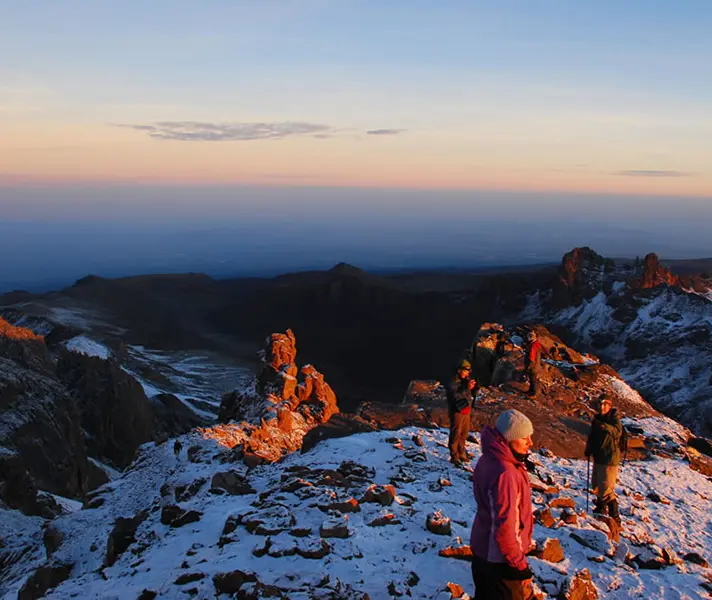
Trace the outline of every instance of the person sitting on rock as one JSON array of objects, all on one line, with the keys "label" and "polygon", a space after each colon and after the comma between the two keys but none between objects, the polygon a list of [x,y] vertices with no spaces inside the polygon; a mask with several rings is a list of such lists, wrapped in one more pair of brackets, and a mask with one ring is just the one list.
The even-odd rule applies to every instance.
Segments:
[{"label": "person sitting on rock", "polygon": [[482,455],[476,465],[473,475],[473,488],[477,509],[471,532],[470,543],[472,554],[472,573],[475,586],[475,600],[528,600],[533,597],[532,576],[526,557],[527,552],[532,549],[533,518],[530,480],[524,463],[532,444],[533,425],[529,418],[519,411],[512,409],[499,414],[494,427],[484,427],[481,434]]},{"label": "person sitting on rock", "polygon": [[541,356],[543,347],[539,340],[536,332],[532,329],[527,336],[528,342],[525,349],[525,372],[529,381],[529,386],[528,395],[534,397],[538,397],[541,388],[539,380],[541,373]]},{"label": "person sitting on rock", "polygon": [[585,454],[588,459],[593,458],[592,487],[597,497],[594,507],[594,513],[605,514],[607,513],[620,524],[620,520],[618,503],[615,493],[615,488],[621,456],[620,444],[623,428],[618,412],[612,405],[611,399],[604,395],[597,403],[598,412],[593,419],[585,450]]},{"label": "person sitting on rock", "polygon": [[450,461],[457,466],[461,466],[468,462],[473,456],[466,452],[466,444],[470,423],[470,408],[473,401],[473,391],[476,385],[475,380],[470,377],[471,369],[471,363],[467,360],[462,360],[458,365],[456,374],[450,383],[447,390],[448,410],[450,425],[449,447],[450,453]]}]

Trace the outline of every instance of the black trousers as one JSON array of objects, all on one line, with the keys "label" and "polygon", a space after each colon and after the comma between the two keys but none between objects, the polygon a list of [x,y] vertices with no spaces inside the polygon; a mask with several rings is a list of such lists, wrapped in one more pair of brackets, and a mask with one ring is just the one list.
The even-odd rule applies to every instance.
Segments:
[{"label": "black trousers", "polygon": [[473,557],[472,568],[472,574],[475,587],[475,593],[474,600],[530,600],[532,597],[531,587],[518,580],[504,579],[500,571],[495,564]]}]

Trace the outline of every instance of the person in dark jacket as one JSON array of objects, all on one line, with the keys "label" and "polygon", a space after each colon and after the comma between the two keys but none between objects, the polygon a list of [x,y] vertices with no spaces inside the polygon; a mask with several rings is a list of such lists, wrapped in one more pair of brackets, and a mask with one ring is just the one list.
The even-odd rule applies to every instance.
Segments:
[{"label": "person in dark jacket", "polygon": [[525,371],[529,381],[529,386],[528,395],[535,397],[539,396],[540,388],[539,378],[541,374],[541,355],[543,347],[539,341],[536,332],[532,330],[527,337],[528,343],[525,349]]},{"label": "person in dark jacket", "polygon": [[532,445],[533,426],[529,418],[519,411],[513,409],[503,412],[497,419],[494,427],[484,427],[481,434],[482,455],[473,472],[473,488],[477,509],[471,532],[470,543],[473,556],[472,571],[475,588],[475,600],[529,600],[533,595],[531,584],[532,576],[526,556],[533,546],[532,537],[534,524],[531,495],[531,486],[525,463],[528,452]]},{"label": "person in dark jacket", "polygon": [[593,420],[586,445],[585,454],[588,459],[593,458],[592,487],[597,497],[594,508],[594,512],[602,514],[608,514],[620,523],[618,502],[615,493],[615,487],[621,455],[620,444],[623,428],[620,418],[616,409],[612,407],[611,398],[603,396],[598,402],[598,411]]},{"label": "person in dark jacket", "polygon": [[466,451],[466,442],[469,431],[470,421],[470,410],[473,399],[473,394],[476,384],[475,380],[470,377],[471,369],[471,363],[463,359],[458,365],[457,372],[447,389],[448,409],[450,424],[450,434],[449,439],[450,461],[457,466],[462,466],[472,458]]}]

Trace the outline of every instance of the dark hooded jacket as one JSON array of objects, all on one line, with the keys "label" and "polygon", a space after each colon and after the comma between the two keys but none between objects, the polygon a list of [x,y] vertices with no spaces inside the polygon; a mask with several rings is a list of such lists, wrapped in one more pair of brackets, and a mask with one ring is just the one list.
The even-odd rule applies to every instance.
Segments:
[{"label": "dark hooded jacket", "polygon": [[593,420],[587,442],[585,452],[587,457],[593,457],[594,463],[607,466],[615,466],[620,464],[621,452],[619,444],[623,429],[621,420],[616,409],[612,408],[608,413],[604,415],[600,413],[596,414]]},{"label": "dark hooded jacket", "polygon": [[488,426],[483,428],[481,436],[482,454],[476,465],[473,476],[473,490],[477,506],[477,511],[472,528],[470,542],[472,554],[491,564],[504,579],[526,579],[532,576],[525,556],[532,543],[533,518],[530,480],[524,464],[516,458],[504,437],[494,428]]},{"label": "dark hooded jacket", "polygon": [[447,389],[447,393],[448,407],[450,414],[457,412],[469,413],[471,405],[473,401],[473,390],[469,390],[469,383],[472,379],[468,377],[463,379],[456,375],[451,381]]}]

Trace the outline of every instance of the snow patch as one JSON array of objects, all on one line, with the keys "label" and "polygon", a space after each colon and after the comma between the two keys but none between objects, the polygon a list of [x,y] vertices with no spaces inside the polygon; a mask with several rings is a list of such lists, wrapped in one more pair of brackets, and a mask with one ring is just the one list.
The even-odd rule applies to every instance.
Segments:
[{"label": "snow patch", "polygon": [[70,351],[104,359],[109,359],[112,355],[111,351],[106,346],[83,335],[79,335],[64,342],[64,346]]}]

